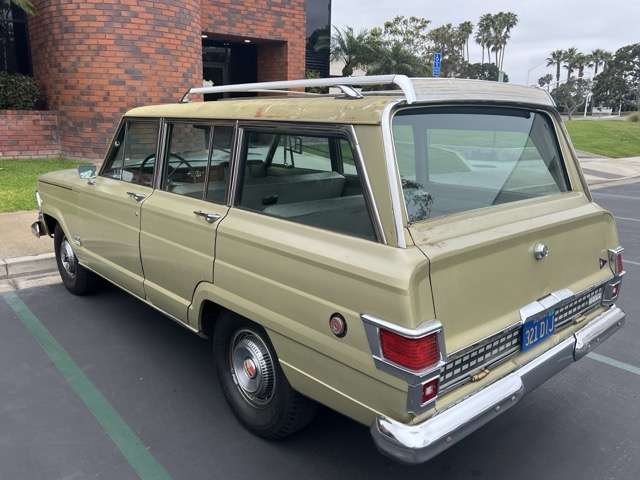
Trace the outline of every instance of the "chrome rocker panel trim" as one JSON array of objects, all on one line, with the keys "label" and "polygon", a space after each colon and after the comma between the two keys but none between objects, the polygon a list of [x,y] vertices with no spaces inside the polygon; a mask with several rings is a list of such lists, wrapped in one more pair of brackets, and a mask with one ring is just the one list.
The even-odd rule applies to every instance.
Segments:
[{"label": "chrome rocker panel trim", "polygon": [[376,445],[382,453],[404,463],[413,464],[426,462],[515,405],[525,395],[565,368],[585,355],[595,346],[619,329],[625,323],[625,313],[618,307],[614,305],[575,333],[530,362],[508,375],[422,423],[415,425],[407,425],[382,416],[377,418],[371,428],[371,433]]}]

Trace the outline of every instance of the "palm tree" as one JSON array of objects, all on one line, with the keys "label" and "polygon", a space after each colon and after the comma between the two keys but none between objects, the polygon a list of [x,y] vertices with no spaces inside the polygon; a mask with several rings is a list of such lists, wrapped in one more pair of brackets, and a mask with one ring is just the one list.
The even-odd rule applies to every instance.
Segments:
[{"label": "palm tree", "polygon": [[364,61],[368,47],[367,42],[368,33],[365,29],[355,34],[352,27],[347,27],[341,30],[337,27],[333,27],[335,31],[332,37],[332,44],[331,55],[332,59],[343,62],[342,76],[351,76],[355,68],[364,65]]},{"label": "palm tree", "polygon": [[578,78],[584,78],[584,72],[585,68],[589,68],[593,65],[590,56],[580,53],[579,53],[575,57],[575,66],[578,70]]},{"label": "palm tree", "polygon": [[567,71],[567,81],[569,81],[576,67],[576,58],[579,54],[577,48],[571,47],[565,51],[563,59],[564,63],[564,67]]},{"label": "palm tree", "polygon": [[24,11],[28,14],[32,15],[35,14],[35,8],[32,3],[31,0],[8,0],[8,2],[9,6],[14,5]]},{"label": "palm tree", "polygon": [[548,92],[549,90],[550,85],[554,78],[552,74],[548,73],[538,79],[538,85],[543,88],[547,87],[546,88]]},{"label": "palm tree", "polygon": [[474,38],[476,42],[482,47],[482,64],[484,64],[485,49],[489,54],[490,50],[491,38],[491,34],[492,14],[483,14],[480,18],[477,28],[476,34]]},{"label": "palm tree", "polygon": [[458,29],[458,33],[459,31],[462,40],[464,40],[464,46],[466,50],[466,59],[468,62],[470,57],[469,54],[469,39],[473,32],[474,27],[471,21],[466,21],[459,24]]},{"label": "palm tree", "polygon": [[594,69],[594,78],[598,73],[600,66],[604,66],[604,63],[610,59],[611,53],[601,49],[596,49],[591,52],[590,56],[592,60]]},{"label": "palm tree", "polygon": [[506,47],[507,43],[510,38],[510,33],[513,28],[517,25],[518,21],[518,17],[515,13],[509,12],[498,12],[498,25],[501,29],[500,42],[500,57],[499,70],[502,71],[503,69],[504,59]]},{"label": "palm tree", "polygon": [[555,65],[556,69],[556,86],[560,81],[561,69],[562,63],[564,60],[565,53],[564,50],[559,49],[551,52],[550,56],[546,60],[546,66],[550,66]]}]

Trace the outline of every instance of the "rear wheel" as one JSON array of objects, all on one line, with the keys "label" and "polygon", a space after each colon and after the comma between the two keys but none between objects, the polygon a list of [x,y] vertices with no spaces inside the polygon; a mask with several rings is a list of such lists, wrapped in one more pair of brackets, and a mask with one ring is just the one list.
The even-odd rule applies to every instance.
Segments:
[{"label": "rear wheel", "polygon": [[54,235],[54,244],[57,266],[64,285],[70,292],[76,295],[83,295],[89,292],[92,273],[80,265],[73,249],[69,241],[64,232],[59,225],[56,225]]},{"label": "rear wheel", "polygon": [[216,322],[213,345],[218,376],[223,392],[235,415],[245,427],[259,436],[270,439],[279,439],[284,438],[300,430],[310,423],[315,414],[316,404],[294,390],[288,382],[279,364],[274,350],[265,331],[257,325],[236,315],[226,314]]}]

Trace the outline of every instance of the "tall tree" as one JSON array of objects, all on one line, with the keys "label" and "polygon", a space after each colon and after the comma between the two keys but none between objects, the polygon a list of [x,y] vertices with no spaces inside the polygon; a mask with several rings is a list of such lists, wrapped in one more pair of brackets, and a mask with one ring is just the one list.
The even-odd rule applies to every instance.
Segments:
[{"label": "tall tree", "polygon": [[579,53],[576,47],[571,47],[565,51],[563,60],[564,64],[564,67],[567,71],[567,83],[571,78],[571,76],[576,67],[576,58]]},{"label": "tall tree", "polygon": [[585,68],[590,68],[592,65],[592,61],[590,56],[582,53],[578,53],[575,57],[575,67],[578,71],[578,78],[584,78],[584,72]]},{"label": "tall tree", "polygon": [[429,46],[428,28],[431,22],[425,18],[413,16],[409,17],[401,16],[396,16],[390,21],[385,22],[382,33],[383,41],[388,42],[389,45],[400,44],[420,57],[426,56]]},{"label": "tall tree", "polygon": [[460,72],[463,67],[464,61],[464,57],[460,53],[464,44],[460,34],[459,30],[450,23],[449,23],[433,29],[429,32],[429,39],[432,43],[434,52],[440,52],[442,56],[441,61],[442,76],[446,77]]},{"label": "tall tree", "polygon": [[595,78],[593,91],[596,102],[614,109],[640,109],[640,42],[619,48],[607,63],[603,71]]},{"label": "tall tree", "polygon": [[590,56],[592,60],[593,64],[594,72],[594,78],[598,74],[600,66],[604,66],[605,62],[611,59],[611,53],[606,51],[602,49],[595,49],[591,52]]},{"label": "tall tree", "polygon": [[[492,14],[483,14],[480,18],[475,36],[475,41],[481,46],[482,50],[482,62],[484,65],[485,49],[489,55],[492,37]],[[490,57],[489,60],[490,63]]]},{"label": "tall tree", "polygon": [[466,51],[464,55],[467,62],[469,62],[470,58],[469,53],[469,39],[473,32],[473,27],[474,29],[473,23],[469,21],[466,21],[459,24],[458,29],[459,35],[460,33],[461,38],[464,42],[464,46]]},{"label": "tall tree", "polygon": [[564,56],[565,54],[564,50],[559,49],[551,52],[549,57],[547,57],[546,62],[547,67],[552,65],[556,67],[556,85],[558,85],[560,81],[561,69],[562,64],[564,60]]}]

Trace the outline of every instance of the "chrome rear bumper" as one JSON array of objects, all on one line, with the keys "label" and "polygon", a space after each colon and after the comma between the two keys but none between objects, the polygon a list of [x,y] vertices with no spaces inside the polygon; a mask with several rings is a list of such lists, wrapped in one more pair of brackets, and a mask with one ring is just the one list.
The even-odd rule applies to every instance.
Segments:
[{"label": "chrome rear bumper", "polygon": [[522,397],[571,364],[579,359],[621,327],[625,321],[625,313],[618,307],[614,305],[572,335],[530,362],[501,379],[420,424],[408,425],[380,416],[370,428],[374,441],[381,452],[401,462],[415,464],[427,461],[515,405]]}]

